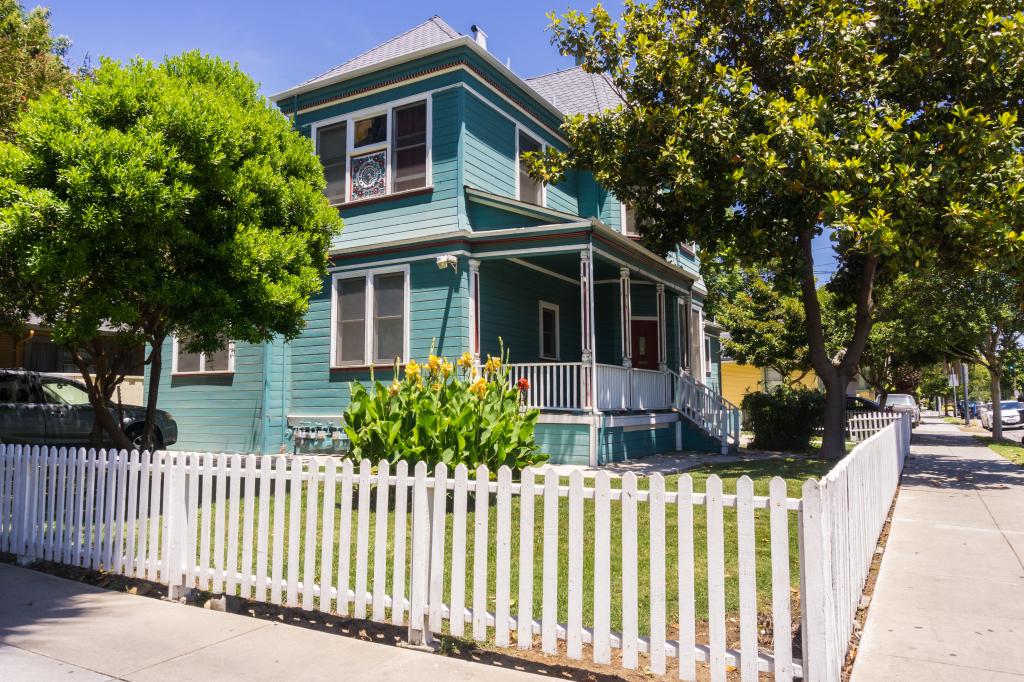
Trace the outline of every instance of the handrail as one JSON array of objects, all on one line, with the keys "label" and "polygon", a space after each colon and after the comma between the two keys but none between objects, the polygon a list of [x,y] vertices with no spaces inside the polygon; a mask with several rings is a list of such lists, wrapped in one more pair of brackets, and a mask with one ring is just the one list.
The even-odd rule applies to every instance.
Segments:
[{"label": "handrail", "polygon": [[720,441],[723,454],[727,452],[731,446],[738,446],[740,442],[740,409],[711,388],[701,383],[689,375],[670,370],[675,387],[674,396],[675,407],[681,413]]}]

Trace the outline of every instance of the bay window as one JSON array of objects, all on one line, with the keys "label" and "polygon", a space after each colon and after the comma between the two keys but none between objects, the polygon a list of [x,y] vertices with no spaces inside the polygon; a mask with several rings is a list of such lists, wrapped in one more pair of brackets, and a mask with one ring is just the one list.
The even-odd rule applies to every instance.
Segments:
[{"label": "bay window", "polygon": [[407,326],[409,314],[408,267],[403,267],[335,274],[332,295],[332,366],[347,367],[374,365],[390,365],[397,359],[403,361],[408,355],[408,339]]},{"label": "bay window", "polygon": [[313,125],[317,153],[324,167],[327,186],[325,193],[333,204],[365,200],[425,188],[429,185],[430,111],[428,99],[388,106],[380,110],[354,113],[342,119],[332,119]]}]

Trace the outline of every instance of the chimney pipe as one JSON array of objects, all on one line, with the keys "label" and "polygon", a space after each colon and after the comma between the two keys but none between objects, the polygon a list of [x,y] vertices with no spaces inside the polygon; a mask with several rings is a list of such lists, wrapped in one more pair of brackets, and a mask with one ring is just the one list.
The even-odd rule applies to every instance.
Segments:
[{"label": "chimney pipe", "polygon": [[487,34],[477,25],[475,24],[470,27],[475,41],[481,47],[486,50],[487,48]]}]

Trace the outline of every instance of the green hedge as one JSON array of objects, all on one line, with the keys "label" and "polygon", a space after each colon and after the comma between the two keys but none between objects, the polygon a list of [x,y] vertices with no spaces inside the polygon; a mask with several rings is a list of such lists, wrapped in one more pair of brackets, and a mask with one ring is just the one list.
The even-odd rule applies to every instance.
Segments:
[{"label": "green hedge", "polygon": [[780,386],[765,392],[750,393],[743,398],[742,407],[745,424],[754,434],[752,448],[775,451],[803,452],[809,449],[810,439],[816,429],[821,426],[824,406],[824,396],[821,392],[804,388],[791,388]]}]

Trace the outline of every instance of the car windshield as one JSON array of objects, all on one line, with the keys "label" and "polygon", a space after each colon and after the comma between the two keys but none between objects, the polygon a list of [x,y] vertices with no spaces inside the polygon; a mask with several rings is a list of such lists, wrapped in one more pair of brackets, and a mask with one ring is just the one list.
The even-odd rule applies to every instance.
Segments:
[{"label": "car windshield", "polygon": [[886,396],[886,406],[912,406],[915,404],[912,396],[904,394],[895,394]]},{"label": "car windshield", "polygon": [[1022,404],[1017,401],[1003,401],[999,403],[1002,410],[1017,410],[1022,409]]}]

